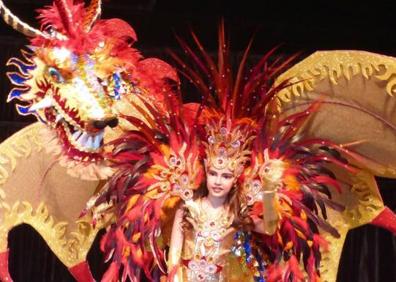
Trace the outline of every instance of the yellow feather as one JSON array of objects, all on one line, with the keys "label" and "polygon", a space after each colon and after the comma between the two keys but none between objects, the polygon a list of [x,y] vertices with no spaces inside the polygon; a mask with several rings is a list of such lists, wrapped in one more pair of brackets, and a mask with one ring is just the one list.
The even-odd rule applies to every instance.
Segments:
[{"label": "yellow feather", "polygon": [[286,245],[284,249],[285,251],[290,250],[293,246],[294,245],[292,241],[289,241]]},{"label": "yellow feather", "polygon": [[130,255],[130,248],[129,247],[125,247],[123,250],[123,257],[129,257]]},{"label": "yellow feather", "polygon": [[296,230],[297,236],[305,240],[307,239],[305,235],[301,232],[298,230]]},{"label": "yellow feather", "polygon": [[126,210],[129,211],[136,203],[140,196],[141,195],[135,195],[131,197],[128,203],[127,208]]},{"label": "yellow feather", "polygon": [[305,221],[307,221],[307,216],[305,212],[306,211],[301,210],[300,217]]},{"label": "yellow feather", "polygon": [[135,234],[132,236],[132,242],[135,243],[141,238],[141,233],[140,232]]},{"label": "yellow feather", "polygon": [[300,189],[300,184],[297,179],[297,178],[291,175],[286,175],[284,179],[284,183],[286,184],[288,190],[296,191]]}]

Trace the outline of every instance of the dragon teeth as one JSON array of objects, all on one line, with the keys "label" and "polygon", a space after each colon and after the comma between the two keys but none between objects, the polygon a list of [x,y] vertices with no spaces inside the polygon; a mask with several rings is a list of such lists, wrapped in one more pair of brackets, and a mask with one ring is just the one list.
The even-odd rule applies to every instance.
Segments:
[{"label": "dragon teeth", "polygon": [[63,116],[59,114],[57,114],[55,121],[56,124],[60,122],[63,118]]},{"label": "dragon teeth", "polygon": [[91,136],[89,136],[86,143],[86,147],[91,148],[93,148],[94,138]]},{"label": "dragon teeth", "polygon": [[79,142],[81,146],[86,147],[87,147],[86,143],[87,143],[89,136],[88,134],[84,132],[79,138],[77,141]]},{"label": "dragon teeth", "polygon": [[100,147],[102,139],[103,139],[103,131],[101,131],[101,132],[96,135],[95,135],[93,143],[93,147],[94,149],[98,149]]},{"label": "dragon teeth", "polygon": [[76,130],[72,135],[73,140],[78,143],[80,147],[90,151],[92,150],[96,150],[100,149],[104,133],[105,132],[101,131],[94,135],[88,134],[90,133],[83,132],[79,130]]},{"label": "dragon teeth", "polygon": [[81,135],[83,133],[81,131],[77,131],[75,132],[74,132],[72,136],[73,136],[73,139],[77,141]]}]

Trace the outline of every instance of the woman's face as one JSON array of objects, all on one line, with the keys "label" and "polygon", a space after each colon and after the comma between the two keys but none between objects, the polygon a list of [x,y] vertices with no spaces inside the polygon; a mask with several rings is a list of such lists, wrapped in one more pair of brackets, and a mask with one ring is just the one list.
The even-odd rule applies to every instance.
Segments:
[{"label": "woman's face", "polygon": [[235,181],[235,177],[233,172],[226,168],[222,169],[217,169],[213,167],[209,167],[208,169],[207,167],[207,187],[209,195],[213,197],[226,197],[232,188]]}]

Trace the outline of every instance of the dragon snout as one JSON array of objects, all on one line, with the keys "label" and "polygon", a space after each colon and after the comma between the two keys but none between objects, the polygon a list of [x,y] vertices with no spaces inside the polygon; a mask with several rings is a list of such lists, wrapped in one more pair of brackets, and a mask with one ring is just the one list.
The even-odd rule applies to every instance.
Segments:
[{"label": "dragon snout", "polygon": [[101,130],[108,126],[112,128],[116,127],[118,124],[118,118],[114,117],[110,117],[112,118],[109,118],[101,120],[91,120],[90,122],[93,128],[94,127],[96,129]]}]

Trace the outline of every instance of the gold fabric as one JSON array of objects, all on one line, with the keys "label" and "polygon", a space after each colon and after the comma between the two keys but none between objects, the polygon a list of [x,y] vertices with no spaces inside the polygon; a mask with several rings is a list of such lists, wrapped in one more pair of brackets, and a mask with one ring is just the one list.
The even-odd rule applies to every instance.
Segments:
[{"label": "gold fabric", "polygon": [[320,138],[330,140],[365,157],[364,163],[364,170],[356,175],[352,175],[341,169],[337,169],[337,176],[344,184],[342,194],[332,190],[333,199],[346,206],[345,212],[339,213],[328,209],[328,220],[338,231],[342,235],[338,239],[323,233],[329,244],[329,251],[324,253],[320,268],[322,281],[332,282],[336,281],[339,260],[347,233],[351,229],[369,223],[385,208],[375,182],[374,175],[396,178],[396,117],[395,113],[396,103],[394,96],[396,92],[396,59],[391,57],[359,51],[325,51],[315,53],[291,68],[279,77],[276,82],[289,81],[289,86],[282,90],[274,100],[277,104],[278,108],[284,116],[299,112],[306,108],[310,102],[317,100],[322,101],[319,110],[311,115],[309,121],[302,130],[304,138]]},{"label": "gold fabric", "polygon": [[90,217],[78,218],[87,201],[102,184],[98,181],[86,181],[72,177],[67,173],[67,169],[61,166],[53,155],[45,152],[46,145],[43,141],[41,133],[45,125],[38,122],[21,130],[9,138],[0,145],[0,251],[5,251],[7,247],[7,236],[9,231],[17,225],[25,223],[30,225],[41,235],[58,258],[68,267],[73,266],[84,260],[98,231],[102,227],[101,223],[94,229],[90,224]]},{"label": "gold fabric", "polygon": [[350,149],[362,154],[370,160],[367,164],[368,168],[376,175],[386,177],[396,178],[396,100],[394,96],[396,92],[396,58],[360,51],[329,51],[315,53],[290,69],[278,78],[277,84],[286,80],[290,80],[290,86],[282,90],[276,98],[276,103],[284,116],[301,110],[306,107],[308,102],[319,99],[324,100],[317,113],[310,119],[310,123],[304,128],[304,136],[309,137],[329,139],[338,144],[351,144]]}]

